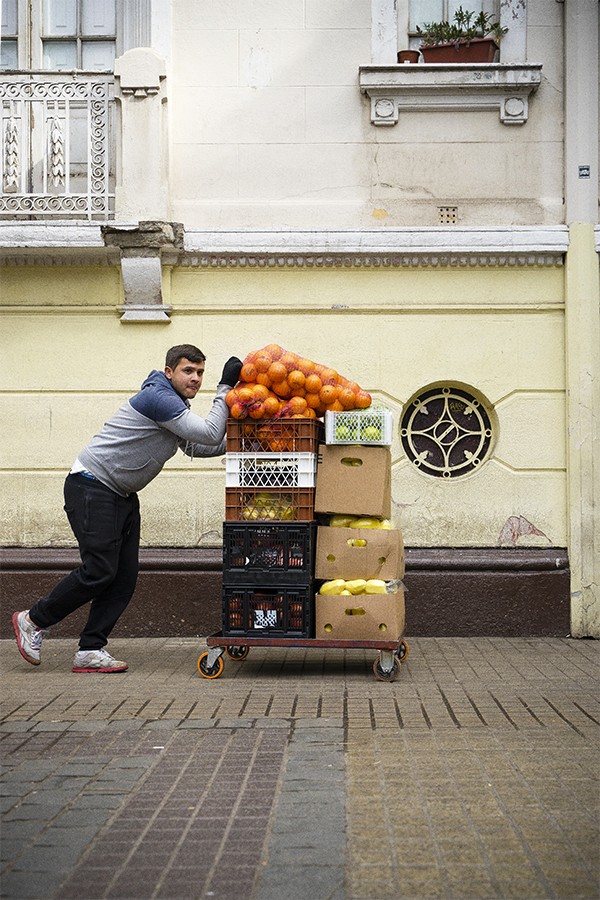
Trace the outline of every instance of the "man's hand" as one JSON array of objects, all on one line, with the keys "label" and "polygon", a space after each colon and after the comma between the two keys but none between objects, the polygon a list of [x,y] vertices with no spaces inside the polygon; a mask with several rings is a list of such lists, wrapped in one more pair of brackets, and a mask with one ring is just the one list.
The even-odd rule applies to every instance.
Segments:
[{"label": "man's hand", "polygon": [[220,381],[219,383],[228,385],[233,388],[239,380],[239,377],[242,366],[242,361],[236,357],[230,357],[228,361],[225,364]]}]

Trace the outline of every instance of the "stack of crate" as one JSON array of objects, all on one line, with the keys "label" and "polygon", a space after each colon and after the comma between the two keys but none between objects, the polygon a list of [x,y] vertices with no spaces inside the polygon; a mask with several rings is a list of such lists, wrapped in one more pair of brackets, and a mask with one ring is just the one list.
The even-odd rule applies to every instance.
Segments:
[{"label": "stack of crate", "polygon": [[324,424],[316,419],[292,418],[269,421],[229,419],[227,427],[225,522],[223,528],[223,586],[222,631],[225,636],[241,636],[314,637],[314,618],[316,525],[314,507],[318,448],[324,439]]}]

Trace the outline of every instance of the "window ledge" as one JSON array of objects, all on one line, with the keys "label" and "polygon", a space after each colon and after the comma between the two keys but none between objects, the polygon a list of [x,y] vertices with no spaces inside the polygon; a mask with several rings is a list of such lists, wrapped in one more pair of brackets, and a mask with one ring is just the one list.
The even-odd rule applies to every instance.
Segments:
[{"label": "window ledge", "polygon": [[500,120],[504,125],[523,124],[528,120],[528,98],[541,84],[541,64],[506,64],[498,63],[476,64],[417,64],[380,66],[373,65],[359,67],[359,89],[371,99],[371,122],[376,125],[396,125],[400,111],[499,110]]}]

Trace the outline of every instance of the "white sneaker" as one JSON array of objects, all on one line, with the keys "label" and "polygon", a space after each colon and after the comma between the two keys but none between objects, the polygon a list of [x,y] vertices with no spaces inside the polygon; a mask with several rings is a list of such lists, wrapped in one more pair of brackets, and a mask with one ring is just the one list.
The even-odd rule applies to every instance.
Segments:
[{"label": "white sneaker", "polygon": [[43,638],[47,631],[39,628],[28,619],[28,611],[22,611],[13,613],[12,621],[19,651],[25,660],[34,665],[39,665],[41,661],[41,646]]},{"label": "white sneaker", "polygon": [[123,672],[128,669],[128,663],[114,659],[106,650],[95,650],[79,651],[75,654],[72,671],[76,673],[110,673]]}]

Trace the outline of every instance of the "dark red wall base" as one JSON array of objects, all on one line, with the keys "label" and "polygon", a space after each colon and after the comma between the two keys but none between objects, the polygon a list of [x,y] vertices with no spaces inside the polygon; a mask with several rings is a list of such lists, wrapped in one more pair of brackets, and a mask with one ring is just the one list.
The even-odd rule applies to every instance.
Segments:
[{"label": "dark red wall base", "polygon": [[[487,548],[408,548],[406,552],[406,636],[567,636],[570,631],[570,576],[565,548],[523,548],[509,549]],[[199,637],[219,631],[221,622],[222,557],[220,549],[169,549],[145,549],[141,553],[141,569],[135,595],[113,632],[113,637]],[[75,550],[0,548],[0,638],[12,637],[11,615],[15,610],[26,609],[47,592],[80,561]],[[87,613],[85,607],[51,629],[55,637],[76,637],[81,629]]]}]

